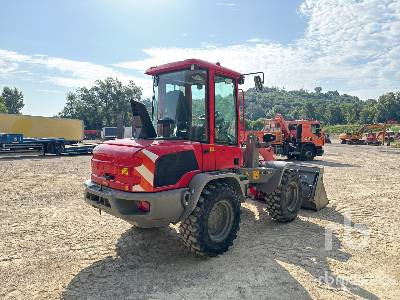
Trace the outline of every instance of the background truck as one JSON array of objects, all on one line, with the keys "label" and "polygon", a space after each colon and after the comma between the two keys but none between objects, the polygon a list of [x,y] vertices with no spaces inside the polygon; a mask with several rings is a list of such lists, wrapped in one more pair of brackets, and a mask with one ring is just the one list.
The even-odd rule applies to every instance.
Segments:
[{"label": "background truck", "polygon": [[300,120],[286,121],[281,114],[276,114],[274,118],[265,120],[265,126],[262,132],[264,134],[270,134],[276,137],[272,144],[276,154],[287,156],[290,160],[294,158],[301,160],[313,160],[315,156],[320,156],[324,153],[323,148],[325,141],[325,136],[322,131],[320,122],[316,120]]},{"label": "background truck", "polygon": [[31,116],[27,115],[9,114],[0,114],[0,132],[10,134],[22,134],[26,137],[33,138],[53,138],[64,139],[66,144],[77,142],[83,140],[83,134],[84,126],[82,120],[51,117]]},{"label": "background truck", "polygon": [[[153,76],[153,89],[155,93],[153,100],[154,113],[150,116],[143,103],[131,100],[132,116],[141,124],[139,138],[111,140],[103,143],[94,148],[91,166],[91,179],[85,182],[84,200],[90,205],[142,228],[157,227],[180,223],[179,233],[188,248],[200,256],[213,256],[224,253],[231,246],[237,235],[239,228],[242,202],[249,196],[264,203],[271,217],[279,222],[288,222],[295,219],[301,206],[317,210],[326,206],[328,201],[323,183],[323,169],[273,159],[270,143],[275,140],[275,135],[265,134],[260,141],[254,134],[247,135],[246,141],[241,143],[239,125],[241,118],[239,111],[244,111],[238,96],[238,85],[244,83],[244,77],[256,73],[242,74],[216,64],[194,59],[190,59],[147,69],[146,74]],[[263,78],[254,76],[257,89],[262,89]]]}]

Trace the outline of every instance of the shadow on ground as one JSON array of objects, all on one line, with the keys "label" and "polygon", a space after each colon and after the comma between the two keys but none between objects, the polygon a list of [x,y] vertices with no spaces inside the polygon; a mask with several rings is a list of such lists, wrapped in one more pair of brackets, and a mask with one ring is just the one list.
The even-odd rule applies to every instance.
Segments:
[{"label": "shadow on ground", "polygon": [[[283,265],[286,263],[302,270],[308,281],[315,281],[317,285],[327,284],[334,288],[344,288],[337,285],[338,278],[331,270],[328,261],[332,259],[342,262],[349,260],[350,255],[340,250],[341,244],[338,238],[332,236],[332,250],[325,251],[325,228],[297,218],[293,223],[284,224],[274,223],[265,213],[261,204],[251,202],[250,207],[246,206],[242,208],[242,221],[240,234],[231,250],[217,258],[205,259],[198,258],[191,254],[182,244],[174,230],[169,228],[149,229],[140,229],[132,228],[123,233],[116,245],[116,256],[97,261],[79,272],[68,285],[63,294],[63,299],[90,298],[212,298],[237,298],[306,299],[311,298],[307,290]],[[354,284],[347,282],[345,288],[350,295],[377,300],[375,295]],[[334,220],[339,219],[335,211]]]}]

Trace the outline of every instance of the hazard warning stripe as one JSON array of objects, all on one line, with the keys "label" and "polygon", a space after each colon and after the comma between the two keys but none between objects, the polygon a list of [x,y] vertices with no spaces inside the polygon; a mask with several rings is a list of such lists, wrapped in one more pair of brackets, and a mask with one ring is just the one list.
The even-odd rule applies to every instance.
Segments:
[{"label": "hazard warning stripe", "polygon": [[147,180],[142,177],[141,179],[140,186],[145,190],[143,191],[147,191],[149,192],[153,191],[153,183],[149,183]]},{"label": "hazard warning stripe", "polygon": [[144,149],[143,148],[142,153],[145,155],[154,162],[156,161],[159,156],[151,152],[146,149]]},{"label": "hazard warning stripe", "polygon": [[154,173],[153,173],[143,165],[140,166],[135,168],[138,173],[148,182],[151,183],[153,183],[154,177]]},{"label": "hazard warning stripe", "polygon": [[155,169],[155,163],[149,158],[144,154],[140,154],[139,152],[138,158],[139,156],[142,160],[142,164],[149,172],[154,173]]},{"label": "hazard warning stripe", "polygon": [[142,192],[140,191],[145,191],[139,184],[137,185],[132,186],[132,191],[137,191]]},{"label": "hazard warning stripe", "polygon": [[141,177],[140,184],[132,186],[132,191],[153,191],[153,187],[155,167],[155,162],[159,156],[145,149],[144,149],[135,155],[142,159],[142,165],[134,168],[134,175]]}]

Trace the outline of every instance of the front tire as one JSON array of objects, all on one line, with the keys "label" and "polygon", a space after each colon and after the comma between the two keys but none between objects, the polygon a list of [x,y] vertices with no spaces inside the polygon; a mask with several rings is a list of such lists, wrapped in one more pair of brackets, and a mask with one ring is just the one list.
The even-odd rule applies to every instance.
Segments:
[{"label": "front tire", "polygon": [[305,145],[301,148],[300,155],[300,160],[305,161],[311,161],[314,159],[315,155],[315,148],[310,145]]},{"label": "front tire", "polygon": [[198,255],[205,257],[212,257],[226,252],[233,243],[236,238],[240,222],[240,200],[236,192],[228,185],[224,183],[215,182],[207,185],[202,192],[196,207],[192,213],[187,219],[183,221],[179,229],[179,233],[181,237],[190,250]]},{"label": "front tire", "polygon": [[265,198],[266,202],[267,210],[272,219],[281,222],[290,222],[296,218],[301,206],[302,200],[302,192],[300,178],[298,174],[295,171],[286,169],[282,177],[281,182],[277,189],[273,193],[267,194]]}]

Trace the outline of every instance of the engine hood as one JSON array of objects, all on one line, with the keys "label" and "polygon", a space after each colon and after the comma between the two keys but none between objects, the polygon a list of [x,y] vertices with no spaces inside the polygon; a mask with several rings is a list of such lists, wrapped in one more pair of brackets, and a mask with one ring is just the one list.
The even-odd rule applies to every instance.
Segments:
[{"label": "engine hood", "polygon": [[[196,161],[196,166],[201,166],[201,156],[200,143],[181,140],[120,139],[105,142],[97,146],[93,152],[91,177],[93,182],[112,188],[125,191],[138,192],[146,191],[147,192],[154,191],[154,179],[156,171],[155,165],[159,158],[163,157],[163,161],[162,165],[168,164],[167,168],[163,172],[162,177],[168,177],[168,171],[176,164],[175,157],[170,157],[171,161],[168,160],[168,154],[178,155],[176,153],[193,152],[192,161]],[[189,169],[191,171],[199,170],[198,167]]]},{"label": "engine hood", "polygon": [[104,142],[103,144],[110,145],[122,146],[131,147],[142,149],[147,147],[154,143],[155,141],[156,140],[138,139],[115,139],[117,140],[112,140]]}]

